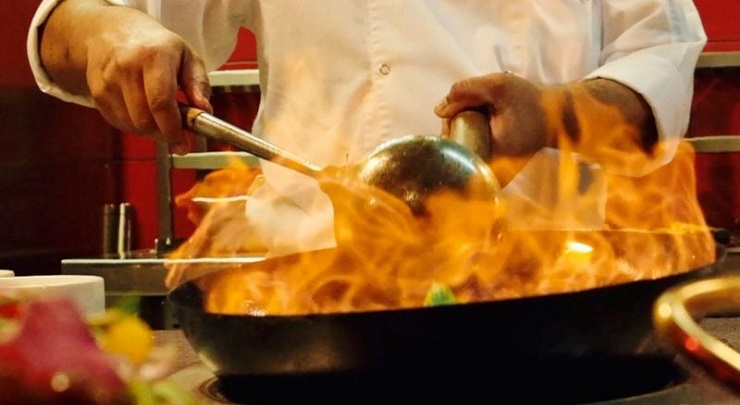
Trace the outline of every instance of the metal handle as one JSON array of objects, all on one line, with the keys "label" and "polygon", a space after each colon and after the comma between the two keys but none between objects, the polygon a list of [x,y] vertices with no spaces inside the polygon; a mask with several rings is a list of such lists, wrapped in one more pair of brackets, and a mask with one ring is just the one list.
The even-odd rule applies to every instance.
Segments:
[{"label": "metal handle", "polygon": [[699,281],[672,288],[661,294],[654,306],[653,319],[658,334],[677,349],[699,363],[718,379],[740,393],[740,354],[730,347],[701,328],[697,322],[705,316],[720,312],[732,311],[740,309],[740,277],[722,277]]},{"label": "metal handle", "polygon": [[487,115],[475,110],[466,110],[459,113],[451,120],[450,127],[450,139],[464,146],[478,155],[485,161],[488,161],[491,155],[491,129]]},{"label": "metal handle", "polygon": [[248,132],[216,117],[202,110],[181,104],[180,109],[184,127],[199,135],[228,144],[250,153],[258,157],[275,163],[312,177],[317,177],[322,170],[313,164],[255,136]]}]

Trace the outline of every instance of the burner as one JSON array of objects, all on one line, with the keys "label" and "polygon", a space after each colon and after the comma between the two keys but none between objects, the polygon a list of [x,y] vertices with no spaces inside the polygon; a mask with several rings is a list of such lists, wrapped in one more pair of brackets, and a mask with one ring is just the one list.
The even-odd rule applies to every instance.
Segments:
[{"label": "burner", "polygon": [[293,403],[297,397],[303,401],[329,403],[379,403],[392,397],[396,400],[409,400],[436,403],[442,398],[450,398],[458,401],[485,398],[517,398],[521,401],[564,405],[593,403],[657,393],[684,383],[689,377],[672,362],[650,360],[638,361],[632,359],[624,362],[555,362],[498,364],[495,370],[431,370],[427,373],[414,370],[414,374],[388,370],[370,373],[323,375],[209,378],[198,387],[199,392],[215,404],[231,404],[265,405]]},{"label": "burner", "polygon": [[207,398],[218,403],[229,404],[233,404],[228,399],[221,394],[220,389],[220,385],[217,378],[213,377],[203,382],[199,388],[199,392]]},{"label": "burner", "polygon": [[325,403],[385,403],[390,399],[432,403],[460,403],[464,401],[479,402],[481,398],[517,398],[518,404],[528,402],[567,405],[629,405],[737,404],[737,397],[702,372],[682,363],[646,362],[638,368],[624,364],[620,367],[580,366],[570,370],[561,367],[529,368],[533,365],[499,365],[496,370],[473,370],[466,372],[439,373],[436,377],[431,375],[415,376],[393,373],[385,378],[351,377],[325,379],[316,377],[292,378],[246,378],[219,379],[202,363],[191,365],[170,376],[170,380],[194,392],[201,405],[251,405],[296,403],[296,398],[303,402],[320,400]]}]

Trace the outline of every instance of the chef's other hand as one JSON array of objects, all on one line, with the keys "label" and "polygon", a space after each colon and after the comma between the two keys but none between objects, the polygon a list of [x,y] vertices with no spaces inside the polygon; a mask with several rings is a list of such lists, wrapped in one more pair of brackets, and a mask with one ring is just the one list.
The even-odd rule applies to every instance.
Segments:
[{"label": "chef's other hand", "polygon": [[491,147],[493,156],[499,155],[514,156],[530,155],[547,145],[547,126],[541,101],[542,97],[542,88],[520,77],[510,73],[495,73],[486,75],[464,79],[453,84],[449,92],[435,108],[435,113],[443,119],[442,134],[446,136],[449,132],[451,118],[462,111],[469,109],[484,110],[489,115],[492,137]]},{"label": "chef's other hand", "polygon": [[641,175],[653,169],[662,153],[656,121],[651,108],[642,96],[625,85],[609,79],[597,78],[556,85],[540,86],[509,73],[497,73],[462,80],[453,84],[449,93],[435,108],[435,113],[443,119],[442,135],[449,134],[449,120],[459,112],[468,109],[486,110],[489,114],[492,135],[491,152],[493,158],[504,156],[526,159],[544,147],[549,147],[571,150],[611,171],[625,175]]},{"label": "chef's other hand", "polygon": [[[177,101],[177,93],[180,88],[188,104],[210,112],[210,87],[205,66],[200,58],[181,37],[168,30],[146,14],[130,8],[102,6],[98,0],[63,1],[50,17],[44,32],[58,30],[42,37],[41,52],[45,67],[53,79],[74,93],[92,96],[96,107],[107,121],[122,131],[149,136],[169,143],[174,153],[185,154],[191,149],[183,128]],[[66,49],[56,46],[54,40],[61,28],[85,33],[77,39],[86,43],[82,48]],[[65,27],[64,18],[70,21],[86,21],[85,27]],[[84,67],[85,78],[77,77],[71,62]],[[61,61],[65,56],[73,62]]]}]

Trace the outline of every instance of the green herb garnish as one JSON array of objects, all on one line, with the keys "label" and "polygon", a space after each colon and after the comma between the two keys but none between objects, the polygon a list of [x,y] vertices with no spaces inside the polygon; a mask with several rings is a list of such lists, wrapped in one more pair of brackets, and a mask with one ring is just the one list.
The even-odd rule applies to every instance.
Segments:
[{"label": "green herb garnish", "polygon": [[427,306],[455,305],[457,301],[451,289],[447,286],[443,284],[434,282],[426,294],[424,305]]}]

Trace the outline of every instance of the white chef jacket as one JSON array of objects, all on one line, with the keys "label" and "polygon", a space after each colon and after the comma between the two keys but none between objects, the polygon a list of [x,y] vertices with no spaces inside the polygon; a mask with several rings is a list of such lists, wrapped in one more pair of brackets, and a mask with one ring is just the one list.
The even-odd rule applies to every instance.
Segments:
[{"label": "white chef jacket", "polygon": [[[131,6],[147,12],[190,42],[212,71],[226,61],[235,46],[237,30],[243,25],[257,36],[262,99],[253,132],[319,166],[350,163],[362,157],[384,140],[408,133],[439,134],[441,120],[433,114],[433,106],[446,94],[452,83],[459,79],[508,70],[536,83],[555,84],[596,77],[608,78],[623,83],[643,95],[652,108],[666,153],[655,161],[656,166],[669,160],[688,126],[695,64],[707,38],[692,0],[441,0],[188,0],[107,0],[112,3]],[[332,244],[331,205],[309,178],[271,164],[263,164],[268,185],[258,190],[250,204],[250,220],[262,226],[276,254],[308,248],[328,247]],[[39,63],[36,29],[59,0],[44,0],[36,13],[28,39],[29,58],[40,89],[61,99],[92,106],[91,100],[70,95],[54,85]],[[550,182],[540,166],[523,189],[532,188],[532,181]],[[276,222],[272,211],[282,212]]]}]

